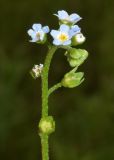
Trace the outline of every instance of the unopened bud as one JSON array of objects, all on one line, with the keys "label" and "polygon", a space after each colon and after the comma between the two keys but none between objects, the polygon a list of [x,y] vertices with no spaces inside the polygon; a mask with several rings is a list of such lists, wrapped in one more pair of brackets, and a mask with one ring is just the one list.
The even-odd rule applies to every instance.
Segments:
[{"label": "unopened bud", "polygon": [[76,34],[72,39],[72,45],[75,46],[79,44],[80,44],[84,43],[86,39],[82,33],[78,33],[80,34]]}]

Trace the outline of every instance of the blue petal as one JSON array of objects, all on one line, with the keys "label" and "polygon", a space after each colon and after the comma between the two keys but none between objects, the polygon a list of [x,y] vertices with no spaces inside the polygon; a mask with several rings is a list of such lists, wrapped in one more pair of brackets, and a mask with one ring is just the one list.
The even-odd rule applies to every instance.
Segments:
[{"label": "blue petal", "polygon": [[63,10],[62,11],[58,11],[58,15],[59,19],[65,19],[69,16],[67,12]]},{"label": "blue petal", "polygon": [[53,44],[59,46],[57,45],[61,45],[61,42],[60,41],[55,39],[53,42]]},{"label": "blue petal", "polygon": [[72,36],[76,35],[76,34],[81,32],[81,28],[77,25],[73,25],[75,26],[72,26],[70,32],[70,36]]},{"label": "blue petal", "polygon": [[34,33],[35,32],[31,29],[30,29],[26,32],[30,35],[28,36],[32,36]]},{"label": "blue petal", "polygon": [[27,32],[29,36],[31,36],[33,39],[36,35],[36,33],[31,29],[29,29]]},{"label": "blue petal", "polygon": [[81,30],[81,28],[77,25],[72,26],[71,28],[74,32],[78,32],[78,34]]},{"label": "blue petal", "polygon": [[70,28],[70,27],[64,24],[63,23],[60,27],[60,31],[64,32],[68,32]]},{"label": "blue petal", "polygon": [[75,14],[71,14],[70,17],[70,21],[75,23],[81,20],[82,19],[79,15],[74,13]]},{"label": "blue petal", "polygon": [[69,41],[66,41],[62,44],[65,45],[70,45],[71,44],[71,40],[67,40]]},{"label": "blue petal", "polygon": [[32,29],[33,27],[34,31],[38,32],[42,27],[42,25],[40,24],[33,24]]},{"label": "blue petal", "polygon": [[53,38],[57,38],[58,34],[59,36],[60,31],[54,30],[52,30],[51,33],[50,33]]},{"label": "blue petal", "polygon": [[42,28],[45,33],[49,33],[49,31],[50,31],[48,26],[46,26]]}]

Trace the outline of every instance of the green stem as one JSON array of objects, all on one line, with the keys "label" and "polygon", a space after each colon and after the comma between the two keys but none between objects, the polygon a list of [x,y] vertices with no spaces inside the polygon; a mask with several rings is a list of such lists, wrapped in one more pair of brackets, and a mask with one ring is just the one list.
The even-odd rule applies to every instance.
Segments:
[{"label": "green stem", "polygon": [[45,134],[43,134],[42,133],[41,138],[42,152],[42,160],[49,160],[49,147],[48,140],[49,136]]},{"label": "green stem", "polygon": [[52,58],[54,54],[57,49],[57,47],[55,46],[51,46],[47,54],[44,65],[42,75],[42,118],[48,116],[48,74],[51,61]]},{"label": "green stem", "polygon": [[49,95],[59,88],[62,87],[61,83],[57,83],[57,84],[53,86],[49,89],[48,94]]},{"label": "green stem", "polygon": [[[50,46],[46,57],[42,73],[42,78],[41,76],[42,80],[42,118],[44,118],[48,116],[48,75],[51,61],[54,54],[57,49],[57,47],[55,46]],[[42,160],[49,160],[49,150],[48,137],[49,139],[48,135],[47,135],[43,133],[41,133],[40,137],[41,137],[42,153]]]},{"label": "green stem", "polygon": [[71,72],[73,73],[74,71],[75,73],[78,68],[78,66],[77,66],[70,71]]}]

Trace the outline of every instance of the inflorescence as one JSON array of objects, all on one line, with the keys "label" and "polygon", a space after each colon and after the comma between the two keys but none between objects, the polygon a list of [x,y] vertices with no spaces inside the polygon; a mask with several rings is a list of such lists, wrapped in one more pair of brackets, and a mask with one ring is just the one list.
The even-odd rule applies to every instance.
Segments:
[{"label": "inflorescence", "polygon": [[[84,80],[84,73],[82,72],[77,72],[78,67],[86,60],[88,56],[88,52],[86,50],[77,48],[76,47],[81,44],[85,42],[86,39],[84,35],[82,34],[81,29],[76,23],[80,21],[82,19],[78,14],[74,13],[70,15],[65,11],[63,9],[62,11],[58,11],[58,13],[54,15],[58,18],[59,22],[59,29],[53,29],[51,30],[48,26],[44,26],[44,27],[40,24],[33,24],[32,29],[28,29],[28,34],[31,38],[30,42],[33,42],[39,44],[43,44],[47,45],[48,49],[47,56],[46,56],[44,64],[34,65],[34,66],[30,72],[30,73],[34,79],[41,77],[42,83],[42,114],[41,119],[38,126],[39,128],[39,134],[41,138],[42,150],[42,160],[49,160],[49,152],[48,139],[49,135],[55,131],[55,122],[53,118],[53,117],[48,115],[48,99],[51,93],[61,87],[73,88],[79,86]],[[64,75],[61,81],[50,88],[49,87],[48,83],[48,79],[50,64],[54,54],[59,48],[65,49],[65,54],[64,54],[67,60],[67,61],[72,69],[67,73]],[[50,43],[50,38],[47,36],[51,36],[52,40]]]},{"label": "inflorescence", "polygon": [[[65,11],[63,9],[62,11],[58,11],[57,14],[53,14],[58,18],[59,22],[59,28],[58,30],[54,29],[50,30],[51,29],[47,26],[44,26],[44,27],[40,24],[33,24],[32,29],[30,29],[29,28],[28,33],[31,38],[30,42],[34,42],[40,44],[50,44],[49,40],[47,35],[51,35],[52,39],[53,39],[51,43],[52,43],[53,46],[57,46],[58,48],[62,48],[66,49],[65,56],[66,56],[70,66],[74,68],[74,69],[65,75],[61,82],[61,84],[62,86],[71,88],[78,85],[83,82],[84,78],[83,77],[84,74],[82,72],[76,73],[75,73],[78,68],[85,60],[88,56],[88,52],[86,50],[82,49],[79,49],[73,48],[85,42],[86,39],[84,35],[82,34],[81,29],[76,23],[80,21],[82,19],[78,14],[74,13],[70,15]],[[43,64],[39,64],[41,65],[35,65],[30,73],[31,73],[32,77],[36,79],[41,75],[43,68]],[[73,81],[73,85],[71,84],[70,86],[69,82],[72,83]],[[71,73],[73,73],[72,75],[71,77]]]}]

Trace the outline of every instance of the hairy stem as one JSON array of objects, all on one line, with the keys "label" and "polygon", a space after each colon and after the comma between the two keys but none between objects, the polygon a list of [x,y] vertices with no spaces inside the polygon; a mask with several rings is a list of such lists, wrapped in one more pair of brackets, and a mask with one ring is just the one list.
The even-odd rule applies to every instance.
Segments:
[{"label": "hairy stem", "polygon": [[48,140],[49,136],[45,134],[43,134],[40,136],[41,138],[42,152],[42,160],[49,160],[49,147]]},{"label": "hairy stem", "polygon": [[51,61],[52,58],[54,54],[57,49],[57,47],[56,46],[52,46],[48,51],[45,61],[42,74],[42,118],[48,116],[48,74]]},{"label": "hairy stem", "polygon": [[[44,118],[48,116],[48,75],[51,61],[54,54],[57,49],[57,47],[55,46],[50,46],[46,57],[42,73],[42,78],[41,76],[42,80],[42,118]],[[48,137],[49,139],[48,135],[47,135],[43,133],[41,133],[40,137],[41,137],[42,153],[42,160],[49,160],[49,150]]]}]

